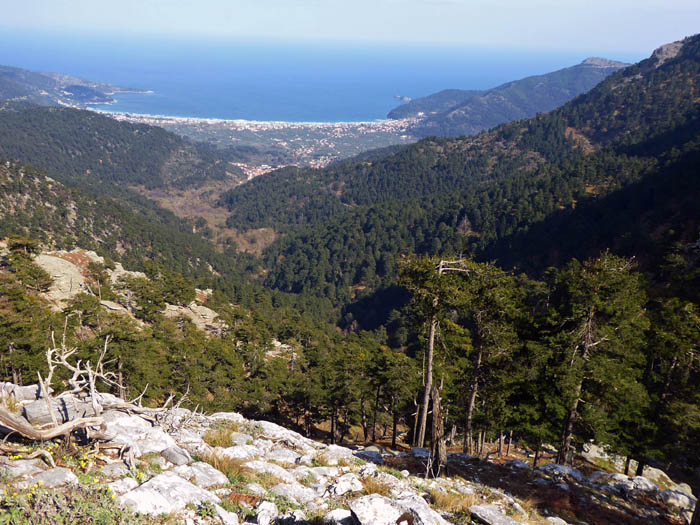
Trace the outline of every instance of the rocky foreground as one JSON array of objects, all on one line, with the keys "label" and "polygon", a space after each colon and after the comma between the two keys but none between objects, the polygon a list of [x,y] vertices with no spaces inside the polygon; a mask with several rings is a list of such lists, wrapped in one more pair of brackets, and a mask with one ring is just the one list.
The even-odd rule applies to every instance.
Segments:
[{"label": "rocky foreground", "polygon": [[[102,494],[125,512],[116,522],[143,523],[270,523],[405,524],[485,523],[495,525],[510,525],[520,523],[568,523],[561,516],[542,516],[525,498],[515,497],[489,484],[457,477],[423,478],[415,468],[430,460],[427,449],[414,449],[409,453],[391,453],[372,447],[354,450],[341,446],[321,444],[271,422],[248,420],[236,413],[218,413],[207,416],[176,407],[172,410],[139,414],[122,410],[105,410],[102,434],[110,439],[83,447],[42,443],[3,445],[4,457],[0,457],[0,474],[4,511],[42,499],[49,502],[47,494],[88,487],[89,493]],[[587,476],[574,469],[551,463],[537,470],[516,459],[502,467],[514,477],[525,475],[533,491],[542,487],[587,497],[620,512],[620,523],[635,522],[628,510],[632,501],[639,523],[688,523],[696,500],[684,485],[662,490],[647,478],[597,472]],[[482,463],[461,454],[452,454],[449,461],[457,471]],[[25,402],[21,412],[28,421],[42,412],[36,405],[45,403],[45,399]],[[390,467],[402,459],[412,466],[413,474]],[[27,459],[36,448],[47,451],[44,455]],[[108,405],[107,394],[100,394],[102,403]],[[579,524],[583,520],[565,516]],[[18,520],[9,523],[36,523]]]}]

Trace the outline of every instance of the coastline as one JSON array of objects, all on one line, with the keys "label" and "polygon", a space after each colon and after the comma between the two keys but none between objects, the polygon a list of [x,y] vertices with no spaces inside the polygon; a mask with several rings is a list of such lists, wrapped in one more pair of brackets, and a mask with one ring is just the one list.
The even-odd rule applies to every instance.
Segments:
[{"label": "coastline", "polygon": [[[336,127],[345,125],[360,126],[366,126],[383,125],[395,123],[411,123],[419,120],[414,118],[398,119],[381,119],[362,121],[281,121],[272,120],[268,121],[240,119],[231,119],[204,117],[192,117],[113,111],[106,109],[90,107],[90,110],[113,117],[118,120],[144,121],[149,120],[167,122],[175,124],[227,124],[252,126],[261,125],[278,125],[308,127]],[[104,105],[114,104],[114,102],[97,104]]]}]

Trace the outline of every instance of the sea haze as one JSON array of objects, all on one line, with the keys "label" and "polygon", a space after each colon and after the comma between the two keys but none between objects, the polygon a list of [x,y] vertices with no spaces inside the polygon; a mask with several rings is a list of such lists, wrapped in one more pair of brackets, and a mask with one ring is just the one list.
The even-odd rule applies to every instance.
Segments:
[{"label": "sea haze", "polygon": [[371,121],[384,118],[389,111],[401,103],[394,96],[420,97],[446,88],[484,89],[529,75],[548,72],[580,62],[586,54],[493,51],[444,47],[355,46],[336,44],[233,42],[162,40],[143,37],[116,38],[5,31],[0,48],[0,64],[40,71],[59,72],[154,92],[150,94],[121,93],[114,105],[99,107],[108,111],[187,117],[303,122]]}]

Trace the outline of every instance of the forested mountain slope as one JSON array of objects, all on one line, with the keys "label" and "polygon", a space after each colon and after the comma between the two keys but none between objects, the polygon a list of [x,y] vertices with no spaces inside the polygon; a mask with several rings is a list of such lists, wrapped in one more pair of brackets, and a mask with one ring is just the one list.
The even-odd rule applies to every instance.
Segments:
[{"label": "forested mountain slope", "polygon": [[231,250],[227,253],[219,253],[209,241],[192,233],[191,226],[168,212],[152,207],[135,205],[129,201],[95,194],[67,186],[36,169],[9,161],[0,163],[0,238],[10,235],[24,235],[49,246],[61,249],[71,249],[76,246],[93,250],[121,261],[135,269],[143,269],[148,261],[155,261],[161,266],[184,275],[203,286],[209,286],[225,277],[231,286],[239,286],[244,280],[242,276],[252,262],[251,258]]},{"label": "forested mountain slope", "polygon": [[208,180],[220,180],[231,179],[233,184],[245,179],[239,168],[229,164],[222,153],[203,144],[193,143],[157,127],[121,122],[93,112],[67,108],[26,106],[8,107],[0,111],[0,157],[30,163],[35,167],[46,170],[57,176],[70,177],[74,180],[105,182],[123,186],[142,185],[150,189],[168,186],[184,187],[203,184]]},{"label": "forested mountain slope", "polygon": [[89,81],[69,75],[29,71],[24,69],[6,66],[0,66],[0,101],[21,101],[44,105],[74,105],[82,107],[88,104],[97,103],[104,103],[112,101],[111,94],[117,91],[124,91],[124,89],[110,84]]},{"label": "forested mountain slope", "polygon": [[612,73],[628,65],[623,63],[599,58],[588,58],[578,65],[542,75],[538,75],[507,83],[488,90],[478,91],[447,90],[412,101],[390,112],[388,118],[418,117],[419,121],[410,128],[411,133],[418,137],[436,136],[449,137],[474,134],[502,123],[533,117],[538,113],[550,111],[562,105],[577,96],[588,91]]},{"label": "forested mountain slope", "polygon": [[[484,250],[500,238],[523,232],[552,214],[575,209],[654,174],[660,177],[672,172],[681,179],[693,161],[698,141],[698,84],[700,68],[700,38],[693,37],[678,45],[657,50],[650,58],[611,75],[597,87],[559,109],[533,119],[506,124],[468,139],[427,139],[376,162],[346,162],[323,170],[287,169],[263,176],[227,193],[221,201],[231,209],[230,225],[242,229],[267,226],[289,234],[268,249],[269,284],[285,290],[311,292],[347,301],[355,292],[392,281],[392,260],[402,253],[459,253],[470,249]],[[581,235],[596,239],[599,230],[592,228]]]}]

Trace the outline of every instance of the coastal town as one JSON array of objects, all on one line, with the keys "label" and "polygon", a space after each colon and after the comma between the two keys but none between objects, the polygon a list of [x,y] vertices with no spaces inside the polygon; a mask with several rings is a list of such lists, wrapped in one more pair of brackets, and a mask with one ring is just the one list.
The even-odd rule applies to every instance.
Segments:
[{"label": "coastal town", "polygon": [[417,140],[407,131],[415,119],[383,120],[364,122],[274,122],[193,118],[121,113],[108,113],[116,120],[157,126],[197,141],[207,142],[221,148],[233,148],[240,158],[236,163],[250,178],[286,165],[308,166],[318,168],[324,167],[336,161],[354,156],[368,150],[396,145],[408,144]]}]

